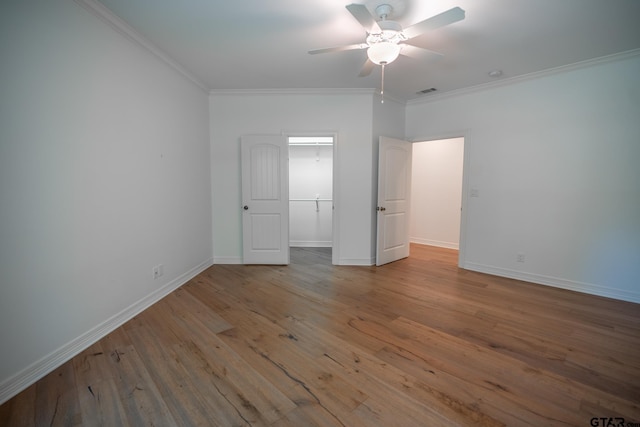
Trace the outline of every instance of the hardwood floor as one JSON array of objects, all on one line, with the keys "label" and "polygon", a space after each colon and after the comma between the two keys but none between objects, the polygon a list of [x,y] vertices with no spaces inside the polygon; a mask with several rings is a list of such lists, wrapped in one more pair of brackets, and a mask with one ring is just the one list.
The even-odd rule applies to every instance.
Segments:
[{"label": "hardwood floor", "polygon": [[328,250],[294,249],[290,266],[215,265],[0,407],[0,426],[82,425],[87,426],[195,425],[210,426],[418,426],[480,425],[485,426],[554,425],[591,426],[620,425],[637,426],[640,420],[640,306],[633,304],[457,269],[457,251],[414,245],[411,257],[382,267],[331,266]]}]

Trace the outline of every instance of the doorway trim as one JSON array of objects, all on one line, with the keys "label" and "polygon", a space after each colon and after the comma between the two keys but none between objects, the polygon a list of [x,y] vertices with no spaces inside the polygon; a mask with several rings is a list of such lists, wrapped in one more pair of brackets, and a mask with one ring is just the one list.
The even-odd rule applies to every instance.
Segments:
[{"label": "doorway trim", "polygon": [[286,139],[288,146],[289,137],[333,137],[332,168],[332,247],[332,265],[339,265],[340,256],[339,233],[340,228],[339,223],[339,169],[339,161],[338,152],[339,140],[337,131],[296,131],[286,130],[281,133]]},{"label": "doorway trim", "polygon": [[471,133],[469,129],[464,130],[435,134],[429,134],[425,136],[413,137],[409,140],[414,143],[460,138],[464,138],[463,149],[462,194],[461,201],[460,231],[458,255],[458,267],[463,268],[466,264],[467,228],[468,216],[468,198],[470,197],[468,168],[470,164],[471,150],[470,151],[471,139]]}]

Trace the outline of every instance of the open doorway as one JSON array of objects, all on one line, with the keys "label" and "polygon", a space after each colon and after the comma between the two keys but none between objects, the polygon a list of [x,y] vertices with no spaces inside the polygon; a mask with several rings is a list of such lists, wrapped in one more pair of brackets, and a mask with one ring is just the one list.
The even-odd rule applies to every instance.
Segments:
[{"label": "open doorway", "polygon": [[334,136],[288,136],[289,150],[289,226],[291,263],[297,264],[313,262],[331,264],[332,260],[334,216],[333,202]]},{"label": "open doorway", "polygon": [[410,228],[410,241],[414,243],[458,250],[460,249],[464,151],[464,137],[416,142],[413,147],[412,183],[412,198]]}]

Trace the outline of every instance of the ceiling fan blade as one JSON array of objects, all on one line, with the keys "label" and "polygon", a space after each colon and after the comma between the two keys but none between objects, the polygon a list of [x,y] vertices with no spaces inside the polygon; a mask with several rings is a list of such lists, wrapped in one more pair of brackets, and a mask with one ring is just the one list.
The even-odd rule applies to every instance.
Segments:
[{"label": "ceiling fan blade", "polygon": [[367,59],[367,60],[364,64],[358,76],[360,77],[364,77],[370,75],[372,71],[376,64],[371,61],[372,60]]},{"label": "ceiling fan blade", "polygon": [[400,54],[416,59],[422,60],[427,59],[437,59],[445,56],[441,53],[437,52],[427,49],[416,46],[402,43],[401,48]]},{"label": "ceiling fan blade", "polygon": [[312,50],[307,53],[311,54],[320,54],[325,53],[345,51],[350,50],[363,49],[369,46],[365,42],[360,44],[355,44],[343,46],[326,48],[320,49]]},{"label": "ceiling fan blade", "polygon": [[368,10],[365,5],[353,3],[346,6],[349,11],[355,18],[363,27],[367,33],[377,33],[381,32],[381,30],[377,23],[375,18]]},{"label": "ceiling fan blade", "polygon": [[429,18],[413,25],[403,30],[404,35],[409,39],[416,37],[424,33],[459,21],[465,18],[465,11],[458,7],[456,7],[449,10]]}]

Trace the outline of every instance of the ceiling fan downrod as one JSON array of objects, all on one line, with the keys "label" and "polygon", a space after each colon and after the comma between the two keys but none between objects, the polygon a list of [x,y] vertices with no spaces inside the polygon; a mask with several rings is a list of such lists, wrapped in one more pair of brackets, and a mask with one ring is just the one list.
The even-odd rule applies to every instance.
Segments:
[{"label": "ceiling fan downrod", "polygon": [[388,16],[392,13],[393,9],[389,4],[381,4],[375,8],[375,11],[380,20],[386,20]]}]

